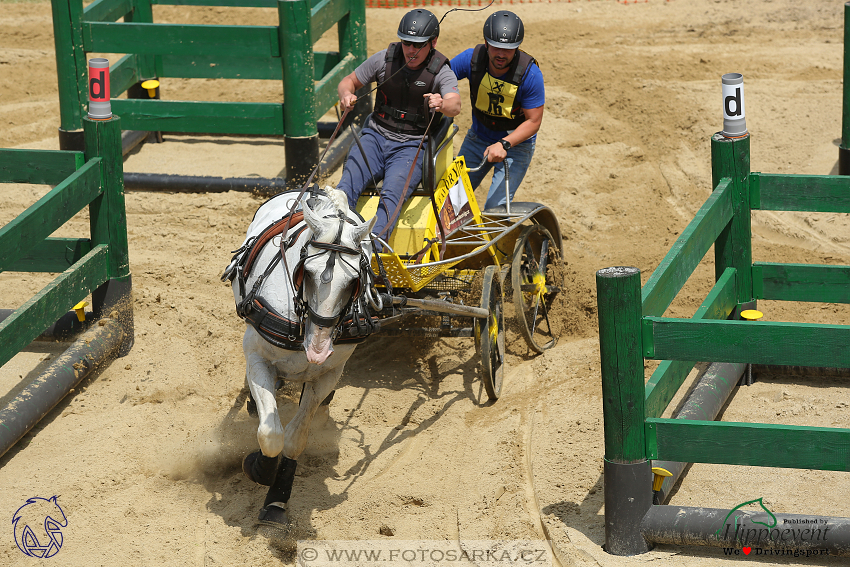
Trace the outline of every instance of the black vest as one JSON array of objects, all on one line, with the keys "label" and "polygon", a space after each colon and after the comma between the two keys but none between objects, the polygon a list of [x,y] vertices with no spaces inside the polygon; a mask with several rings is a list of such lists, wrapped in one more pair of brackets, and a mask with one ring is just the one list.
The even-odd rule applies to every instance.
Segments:
[{"label": "black vest", "polygon": [[[494,79],[488,74],[489,59],[485,45],[479,44],[474,49],[471,60],[470,85],[470,95],[473,113],[479,122],[488,129],[496,131],[515,130],[526,118],[515,95],[530,64],[538,64],[533,57],[521,50],[517,51],[503,79]],[[487,78],[480,99],[478,93],[486,76]]]},{"label": "black vest", "polygon": [[[423,66],[413,72],[408,69],[397,72],[405,63],[401,43],[395,42],[389,45],[386,52],[385,79],[376,92],[375,109],[371,117],[376,123],[393,132],[412,135],[424,135],[430,120],[430,111],[424,95],[432,92],[436,77],[443,65],[448,65],[447,57],[434,49]],[[442,113],[437,113],[433,123],[438,125]]]}]

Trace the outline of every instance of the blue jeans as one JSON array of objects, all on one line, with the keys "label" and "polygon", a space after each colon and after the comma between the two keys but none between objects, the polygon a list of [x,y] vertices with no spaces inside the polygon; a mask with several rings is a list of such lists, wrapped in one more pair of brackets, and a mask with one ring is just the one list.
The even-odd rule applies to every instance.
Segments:
[{"label": "blue jeans", "polygon": [[[376,214],[377,220],[372,232],[378,236],[388,224],[390,216],[394,214],[398,206],[399,201],[403,199],[402,192],[419,146],[419,138],[406,142],[397,142],[389,140],[371,128],[363,128],[360,134],[360,141],[363,148],[362,154],[356,143],[352,145],[345,164],[342,176],[337,188],[346,193],[351,210],[355,209],[358,198],[368,184],[383,179],[379,204]],[[419,183],[422,175],[423,150],[414,169],[407,192],[408,195]],[[389,227],[383,237],[385,241],[399,218],[393,218],[393,225]],[[364,160],[363,153],[367,156],[368,168]]]},{"label": "blue jeans", "polygon": [[[507,152],[507,157],[504,162],[494,163],[486,162],[480,171],[468,174],[473,189],[477,188],[487,173],[495,166],[491,184],[484,208],[487,209],[506,204],[505,187],[505,161],[508,167],[510,198],[512,202],[516,192],[524,177],[533,157],[536,139],[533,138],[510,148]],[[469,129],[457,155],[464,155],[467,167],[477,167],[483,158],[484,152],[490,144],[476,135],[474,131]]]}]

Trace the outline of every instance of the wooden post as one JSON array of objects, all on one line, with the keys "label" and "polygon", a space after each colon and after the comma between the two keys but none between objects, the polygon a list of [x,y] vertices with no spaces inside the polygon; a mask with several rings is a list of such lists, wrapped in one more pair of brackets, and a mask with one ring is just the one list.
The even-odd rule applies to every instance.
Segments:
[{"label": "wooden post", "polygon": [[[350,0],[349,4],[350,10],[349,14],[341,19],[338,23],[339,52],[341,58],[351,55],[358,61],[365,61],[367,57],[366,32],[365,3],[359,0]],[[369,85],[366,85],[355,93],[358,97],[354,110],[349,114],[350,120],[347,119],[346,127],[351,122],[362,125],[367,117],[372,111],[372,104]]]},{"label": "wooden post", "polygon": [[850,57],[848,57],[848,43],[850,43],[850,1],[844,4],[844,33],[843,86],[842,125],[842,132],[841,143],[839,147],[839,175],[850,175]]},{"label": "wooden post", "polygon": [[108,316],[113,310],[117,310],[124,331],[124,335],[118,356],[127,355],[134,342],[134,323],[132,303],[125,201],[124,197],[123,162],[120,120],[116,115],[107,120],[92,120],[87,117],[83,119],[85,138],[85,155],[86,161],[96,158],[101,158],[101,186],[104,192],[89,205],[92,246],[106,243],[110,249],[107,270],[109,280],[92,293],[94,313],[96,317]]},{"label": "wooden post", "polygon": [[649,549],[639,530],[640,521],[652,504],[652,478],[650,465],[646,457],[644,422],[645,417],[644,396],[644,374],[641,344],[641,319],[642,315],[640,271],[632,267],[613,267],[599,270],[596,274],[603,402],[605,450],[604,469],[606,552],[616,555],[633,555],[645,552]]},{"label": "wooden post", "polygon": [[749,134],[736,138],[727,138],[718,132],[711,139],[712,175],[713,188],[717,186],[721,179],[730,178],[732,182],[732,199],[733,217],[729,225],[721,233],[715,243],[715,281],[721,277],[726,268],[731,267],[737,269],[736,286],[736,299],[738,304],[749,302],[753,300],[751,215],[749,178],[750,170],[750,139]]},{"label": "wooden post", "polygon": [[[161,68],[161,55],[152,55],[144,54],[142,55],[136,55],[137,69],[137,75],[140,79],[139,83],[144,80],[158,77],[157,68],[157,62]],[[151,0],[134,0],[132,11],[125,15],[124,22],[143,23],[153,23],[152,5]]]},{"label": "wooden post", "polygon": [[86,83],[86,58],[83,50],[82,29],[82,0],[52,0],[52,12],[60,110],[59,144],[61,149],[83,151],[82,117],[86,91],[79,88]]},{"label": "wooden post", "polygon": [[284,144],[287,187],[299,187],[305,182],[317,165],[319,160],[315,89],[314,78],[314,55],[311,28],[311,8],[308,0],[278,0],[279,22],[279,35],[284,73]]}]

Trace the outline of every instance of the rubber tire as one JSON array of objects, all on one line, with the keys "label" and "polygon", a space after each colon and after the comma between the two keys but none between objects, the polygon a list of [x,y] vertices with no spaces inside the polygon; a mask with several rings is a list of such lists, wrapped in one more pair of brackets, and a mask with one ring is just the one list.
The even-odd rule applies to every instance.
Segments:
[{"label": "rubber tire", "polygon": [[[561,262],[560,250],[549,232],[545,227],[537,224],[525,227],[516,242],[513,255],[510,273],[515,315],[519,327],[529,347],[538,354],[557,345],[558,336],[554,336],[548,323],[548,315],[554,293],[544,294],[542,303],[538,297],[536,302],[532,300],[526,302],[521,285],[533,283],[533,277],[543,275],[543,285],[547,285],[546,274],[540,274],[539,267],[544,241],[549,241],[547,257],[549,261]],[[540,340],[539,326],[533,323],[529,328],[529,318],[535,319],[534,309],[536,303],[543,308],[545,322],[548,329],[548,340],[544,341]],[[529,274],[529,268],[535,271]],[[532,261],[530,267],[529,257]]]},{"label": "rubber tire", "polygon": [[505,327],[504,323],[502,291],[499,270],[494,264],[485,268],[483,276],[481,307],[489,311],[489,317],[486,323],[482,321],[476,327],[476,331],[480,338],[480,349],[482,360],[482,380],[489,400],[494,401],[498,399],[501,393],[505,368]]}]

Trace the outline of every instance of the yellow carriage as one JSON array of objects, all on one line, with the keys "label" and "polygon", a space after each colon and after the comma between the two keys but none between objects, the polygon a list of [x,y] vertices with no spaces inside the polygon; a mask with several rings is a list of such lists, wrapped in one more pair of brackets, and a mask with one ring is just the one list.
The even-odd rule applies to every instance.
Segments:
[{"label": "yellow carriage", "polygon": [[[554,346],[557,340],[557,325],[550,322],[549,312],[563,285],[560,228],[556,217],[549,207],[536,203],[516,202],[481,212],[468,178],[469,169],[463,157],[453,158],[453,138],[458,129],[449,118],[443,118],[438,131],[426,145],[422,184],[401,207],[398,223],[389,237],[380,241],[384,251],[372,258],[372,269],[384,291],[379,318],[381,334],[444,337],[474,337],[477,351],[482,359],[482,379],[489,398],[494,401],[500,395],[505,368],[505,329],[503,295],[513,304],[512,315],[531,349],[539,353]],[[359,199],[357,210],[366,219],[375,215],[379,199],[377,191],[366,192]],[[423,318],[410,315],[434,315],[440,322],[430,326],[422,326]]]}]

